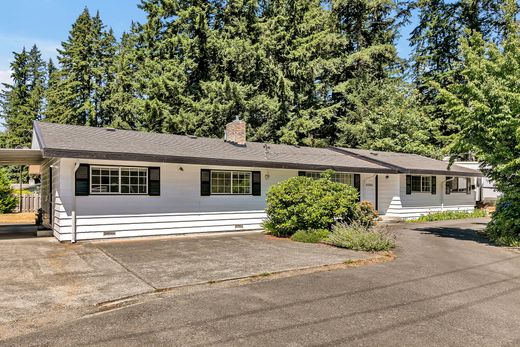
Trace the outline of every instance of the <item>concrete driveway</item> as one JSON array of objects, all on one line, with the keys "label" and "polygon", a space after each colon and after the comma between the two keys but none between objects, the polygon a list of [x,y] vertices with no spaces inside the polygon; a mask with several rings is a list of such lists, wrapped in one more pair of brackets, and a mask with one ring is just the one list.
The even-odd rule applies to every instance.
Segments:
[{"label": "concrete driveway", "polygon": [[488,244],[474,232],[484,227],[486,220],[463,221],[399,225],[397,259],[392,262],[279,279],[226,288],[220,288],[194,293],[174,294],[168,293],[137,304],[82,318],[69,323],[38,328],[35,333],[6,341],[6,345],[110,345],[150,345],[206,346],[210,345],[243,346],[299,346],[303,345],[322,346],[520,346],[520,253]]},{"label": "concrete driveway", "polygon": [[97,310],[96,305],[142,294],[154,293],[175,287],[226,280],[276,272],[341,263],[348,260],[374,258],[371,254],[340,249],[324,245],[311,245],[276,239],[259,233],[229,234],[214,236],[182,236],[89,242],[82,242],[75,244],[59,243],[53,238],[34,238],[34,226],[0,226],[0,308],[0,338],[15,336],[48,324],[74,319]]}]

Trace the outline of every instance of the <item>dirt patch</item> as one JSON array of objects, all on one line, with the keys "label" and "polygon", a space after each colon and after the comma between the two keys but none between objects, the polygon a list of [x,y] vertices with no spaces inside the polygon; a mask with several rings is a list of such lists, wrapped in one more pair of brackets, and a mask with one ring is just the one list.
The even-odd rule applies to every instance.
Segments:
[{"label": "dirt patch", "polygon": [[12,224],[16,223],[25,224],[30,224],[35,223],[35,213],[30,212],[32,213],[16,213],[4,214],[0,214],[0,223]]}]

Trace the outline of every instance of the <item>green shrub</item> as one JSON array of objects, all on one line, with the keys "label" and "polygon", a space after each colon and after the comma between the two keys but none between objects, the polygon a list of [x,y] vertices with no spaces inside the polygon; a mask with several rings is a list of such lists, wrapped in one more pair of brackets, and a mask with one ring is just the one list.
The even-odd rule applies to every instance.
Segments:
[{"label": "green shrub", "polygon": [[434,221],[453,220],[458,219],[473,218],[486,217],[488,212],[484,209],[476,209],[472,212],[462,211],[446,211],[430,213],[422,216],[416,219],[407,220],[407,222],[429,222]]},{"label": "green shrub", "polygon": [[295,233],[291,236],[291,240],[299,242],[310,243],[318,243],[324,240],[329,236],[330,232],[329,230],[323,229],[319,229],[317,230],[300,230]]},{"label": "green shrub", "polygon": [[493,214],[491,220],[486,227],[485,232],[489,239],[499,245],[508,246],[520,247],[520,202],[512,199],[502,199],[497,205],[497,209]]},{"label": "green shrub", "polygon": [[373,204],[368,201],[363,201],[355,205],[357,206],[354,211],[353,221],[356,221],[369,228],[373,227],[376,223],[378,219],[379,215],[377,211],[375,210]]},{"label": "green shrub", "polygon": [[8,213],[12,212],[17,205],[17,198],[13,194],[11,187],[10,188],[11,183],[8,177],[8,175],[5,169],[0,169],[0,213]]},{"label": "green shrub", "polygon": [[354,250],[365,251],[384,251],[392,249],[395,245],[395,238],[385,229],[370,229],[358,222],[354,222],[350,224],[339,223],[334,226],[331,233],[325,242],[335,246]]},{"label": "green shrub", "polygon": [[299,230],[322,229],[329,229],[338,220],[349,220],[353,218],[358,194],[356,189],[348,185],[331,181],[330,174],[325,174],[321,179],[314,179],[307,177],[294,177],[272,186],[268,191],[266,208],[267,218],[263,225],[266,230],[273,235],[287,237]]}]

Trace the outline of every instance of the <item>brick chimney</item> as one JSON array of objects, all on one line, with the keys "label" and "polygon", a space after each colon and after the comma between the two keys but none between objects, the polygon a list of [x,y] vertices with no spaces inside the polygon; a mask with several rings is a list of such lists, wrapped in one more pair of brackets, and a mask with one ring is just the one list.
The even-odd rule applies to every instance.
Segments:
[{"label": "brick chimney", "polygon": [[235,120],[227,124],[226,126],[224,138],[225,141],[231,143],[244,146],[246,143],[246,124],[244,121],[240,120],[238,115]]}]

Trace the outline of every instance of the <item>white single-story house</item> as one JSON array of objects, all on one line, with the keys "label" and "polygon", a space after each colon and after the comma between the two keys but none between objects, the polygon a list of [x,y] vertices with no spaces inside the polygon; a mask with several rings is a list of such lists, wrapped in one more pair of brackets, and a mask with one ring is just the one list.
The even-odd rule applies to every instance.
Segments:
[{"label": "white single-story house", "polygon": [[360,199],[370,201],[384,218],[413,218],[432,211],[451,210],[472,210],[475,205],[474,178],[482,176],[479,171],[454,165],[450,167],[444,162],[417,155],[333,147],[319,148],[250,142],[246,141],[246,123],[237,119],[227,125],[224,139],[197,137],[35,122],[32,149],[20,150],[0,149],[0,164],[40,164],[44,224],[51,229],[58,240],[63,241],[204,232],[259,230],[265,215],[265,195],[271,185],[298,175],[317,176],[321,171],[332,169],[336,171],[335,180],[353,185],[360,192]]}]

